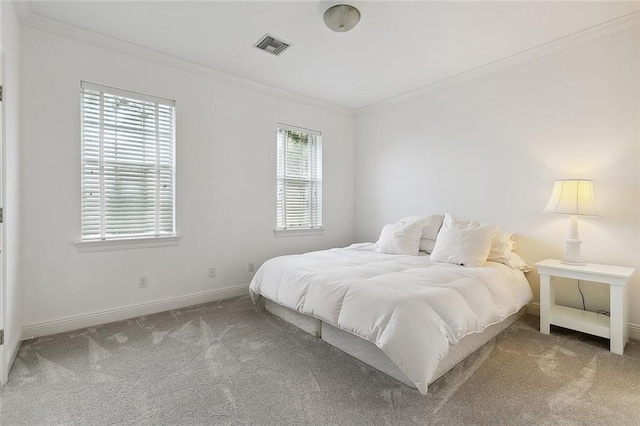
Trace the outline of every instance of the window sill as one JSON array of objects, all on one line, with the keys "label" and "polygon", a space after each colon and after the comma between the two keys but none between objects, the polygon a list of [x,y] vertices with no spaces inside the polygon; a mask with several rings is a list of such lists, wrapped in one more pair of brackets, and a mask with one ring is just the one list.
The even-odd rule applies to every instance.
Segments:
[{"label": "window sill", "polygon": [[76,241],[74,244],[79,252],[93,252],[119,250],[147,248],[173,246],[177,245],[180,239],[180,236],[164,236],[162,237],[151,237],[129,238],[102,240],[94,240]]},{"label": "window sill", "polygon": [[303,236],[318,235],[322,235],[324,231],[324,227],[319,228],[297,229],[275,230],[274,229],[274,233],[276,237],[288,237]]}]

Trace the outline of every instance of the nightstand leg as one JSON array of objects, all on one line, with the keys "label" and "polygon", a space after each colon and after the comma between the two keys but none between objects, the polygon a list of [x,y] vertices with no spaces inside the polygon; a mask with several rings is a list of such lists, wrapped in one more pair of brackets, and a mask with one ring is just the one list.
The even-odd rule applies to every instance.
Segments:
[{"label": "nightstand leg", "polygon": [[610,352],[617,354],[622,355],[624,351],[624,347],[626,343],[626,335],[625,330],[626,326],[625,313],[626,310],[624,293],[625,288],[621,286],[611,285],[610,288]]},{"label": "nightstand leg", "polygon": [[554,302],[551,292],[550,276],[541,274],[540,277],[540,332],[544,334],[550,334],[550,310],[551,306]]}]

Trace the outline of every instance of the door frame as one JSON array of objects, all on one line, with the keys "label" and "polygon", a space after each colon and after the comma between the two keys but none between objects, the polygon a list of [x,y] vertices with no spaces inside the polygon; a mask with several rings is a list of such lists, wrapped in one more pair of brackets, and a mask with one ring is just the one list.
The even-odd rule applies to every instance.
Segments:
[{"label": "door frame", "polygon": [[[12,355],[6,353],[7,349],[5,330],[7,306],[6,272],[4,266],[6,247],[4,235],[4,224],[0,222],[0,330],[2,330],[4,340],[4,344],[0,345],[0,386],[3,386],[8,380],[9,369],[6,365],[6,359]],[[4,145],[5,135],[5,128],[4,93],[5,60],[6,56],[2,47],[2,41],[0,36],[0,207],[4,212],[5,196],[5,172],[6,168],[5,159],[5,149]]]}]

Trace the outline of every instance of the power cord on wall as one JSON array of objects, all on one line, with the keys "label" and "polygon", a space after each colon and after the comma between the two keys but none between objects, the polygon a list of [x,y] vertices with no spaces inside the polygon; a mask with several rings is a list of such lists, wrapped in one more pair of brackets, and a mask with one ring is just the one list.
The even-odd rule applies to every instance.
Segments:
[{"label": "power cord on wall", "polygon": [[580,293],[582,300],[583,310],[587,311],[586,310],[586,308],[584,295],[581,289],[580,284],[580,280],[577,280],[577,283],[578,289]]},{"label": "power cord on wall", "polygon": [[[580,282],[580,280],[577,280],[577,284],[582,300],[583,310],[586,311],[586,308],[584,295],[581,289]],[[596,312],[597,314],[601,314],[606,316],[610,316],[610,312],[605,310],[597,310]]]}]

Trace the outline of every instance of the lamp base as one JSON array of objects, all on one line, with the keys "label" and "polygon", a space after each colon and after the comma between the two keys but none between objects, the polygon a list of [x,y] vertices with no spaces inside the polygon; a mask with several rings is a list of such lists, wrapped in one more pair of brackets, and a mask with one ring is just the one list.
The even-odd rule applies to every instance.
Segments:
[{"label": "lamp base", "polygon": [[579,239],[566,239],[566,250],[564,255],[562,259],[561,258],[561,263],[566,264],[580,266],[586,265],[585,259],[582,257],[580,248],[581,242]]},{"label": "lamp base", "polygon": [[583,257],[577,260],[572,259],[568,259],[565,257],[564,256],[562,260],[561,258],[561,263],[564,264],[572,265],[577,266],[584,266],[587,264],[586,263]]}]

